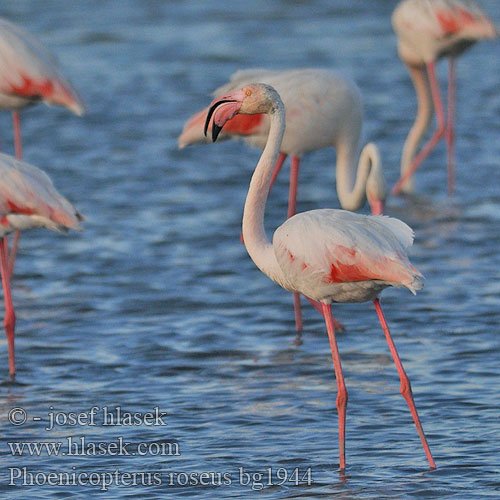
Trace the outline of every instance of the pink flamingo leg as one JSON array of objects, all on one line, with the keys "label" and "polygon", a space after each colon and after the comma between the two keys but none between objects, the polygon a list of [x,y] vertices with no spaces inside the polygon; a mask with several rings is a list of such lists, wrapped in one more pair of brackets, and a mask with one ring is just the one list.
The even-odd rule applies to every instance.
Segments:
[{"label": "pink flamingo leg", "polygon": [[442,102],[438,83],[435,72],[435,63],[433,62],[427,64],[427,69],[432,97],[436,114],[437,125],[437,129],[430,139],[421,150],[419,154],[415,157],[411,166],[399,180],[392,189],[392,194],[397,195],[399,194],[405,182],[411,177],[422,162],[436,146],[439,141],[444,137],[445,131],[445,122]]},{"label": "pink flamingo leg", "polygon": [[[323,318],[323,310],[321,304],[321,303],[309,298],[310,297],[306,297],[307,299],[316,310]],[[332,319],[334,327],[337,331],[343,332],[345,331],[345,327],[340,323],[332,316]]]},{"label": "pink flamingo leg", "polygon": [[339,425],[339,467],[341,471],[345,471],[345,429],[346,411],[348,396],[344,380],[339,353],[337,343],[335,337],[335,333],[331,311],[331,306],[328,304],[321,303],[322,310],[325,321],[329,339],[336,378],[338,391],[336,401],[336,405],[338,413]]},{"label": "pink flamingo leg", "polygon": [[294,313],[295,321],[296,332],[302,331],[303,327],[302,314],[301,307],[300,294],[294,291],[293,296]]},{"label": "pink flamingo leg", "polygon": [[287,218],[292,217],[296,212],[296,202],[298,181],[298,177],[300,162],[300,158],[295,156],[291,158],[290,182],[289,185],[289,194],[288,207]]},{"label": "pink flamingo leg", "polygon": [[[12,111],[12,116],[13,120],[14,136],[15,154],[18,159],[22,159],[22,144],[20,122],[20,113],[17,111]],[[16,257],[17,251],[20,235],[20,231],[16,231],[14,236],[14,240],[12,246],[9,259],[8,272],[9,280],[11,276],[12,276]]]},{"label": "pink flamingo leg", "polygon": [[281,152],[276,162],[272,175],[270,183],[269,190],[270,191],[287,157],[287,154]]},{"label": "pink flamingo leg", "polygon": [[374,303],[377,314],[383,330],[400,378],[401,385],[400,390],[409,407],[411,413],[419,435],[427,458],[431,468],[435,470],[436,466],[429,447],[417,412],[412,393],[410,381],[404,370],[394,343],[390,334],[389,329],[380,304],[379,299],[375,299]]},{"label": "pink flamingo leg", "polygon": [[455,162],[454,139],[455,111],[455,91],[456,87],[455,68],[455,58],[451,56],[449,60],[448,91],[448,114],[446,132],[447,156],[448,195],[454,194],[455,188]]},{"label": "pink flamingo leg", "polygon": [[15,154],[18,159],[22,159],[22,145],[20,125],[20,115],[18,111],[13,111],[12,114],[13,119],[14,137]]},{"label": "pink flamingo leg", "polygon": [[[290,180],[289,187],[289,195],[287,217],[288,218],[296,214],[296,200],[298,181],[298,176],[300,161],[299,157],[293,156],[291,160]],[[293,292],[293,298],[295,319],[296,331],[301,331],[303,326],[302,317],[300,297],[299,293]]]},{"label": "pink flamingo leg", "polygon": [[0,242],[0,261],[2,284],[4,297],[5,309],[4,327],[6,332],[8,348],[9,372],[9,378],[12,382],[15,378],[15,364],[14,341],[15,324],[16,320],[12,300],[10,286],[10,279],[8,273],[8,267],[9,263],[8,254],[8,246],[6,238],[2,238]]},{"label": "pink flamingo leg", "polygon": [[9,280],[12,276],[13,272],[17,253],[18,246],[20,235],[20,231],[16,230],[14,234],[14,237],[12,247],[10,253],[8,267],[8,272]]}]

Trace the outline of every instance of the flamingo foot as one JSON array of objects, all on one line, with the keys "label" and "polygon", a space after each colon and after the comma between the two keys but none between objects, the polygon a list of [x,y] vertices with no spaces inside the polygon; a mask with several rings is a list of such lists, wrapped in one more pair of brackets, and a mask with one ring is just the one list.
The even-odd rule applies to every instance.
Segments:
[{"label": "flamingo foot", "polygon": [[297,346],[297,347],[303,345],[302,334],[302,332],[297,332],[297,333],[293,341],[292,340],[292,345]]},{"label": "flamingo foot", "polygon": [[16,380],[16,374],[9,374],[7,380],[4,381],[0,383],[0,387],[8,387],[6,388],[13,387],[25,387],[29,385],[25,383],[22,383]]}]

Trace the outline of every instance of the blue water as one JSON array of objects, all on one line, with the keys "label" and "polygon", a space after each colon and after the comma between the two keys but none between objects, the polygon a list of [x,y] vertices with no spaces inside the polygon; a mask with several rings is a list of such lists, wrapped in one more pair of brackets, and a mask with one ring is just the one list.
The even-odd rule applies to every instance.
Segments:
[{"label": "blue water", "polygon": [[[0,386],[0,497],[10,499],[101,498],[236,498],[447,499],[500,497],[500,145],[499,42],[479,44],[463,56],[458,64],[457,195],[450,199],[445,194],[444,146],[439,146],[418,173],[416,200],[389,198],[387,212],[408,222],[417,232],[411,260],[426,276],[426,287],[415,297],[405,290],[386,290],[382,301],[398,349],[412,382],[416,402],[438,469],[430,472],[405,402],[399,393],[399,380],[371,303],[335,307],[335,314],[348,330],[337,337],[350,398],[347,414],[347,469],[344,477],[338,474],[336,387],[328,341],[322,320],[312,308],[304,307],[305,331],[296,339],[290,296],[257,270],[238,241],[243,200],[259,152],[237,142],[177,150],[176,140],[187,117],[210,102],[210,92],[237,69],[257,66],[279,68],[311,66],[333,68],[354,79],[364,93],[366,138],[379,144],[389,185],[397,181],[400,150],[414,115],[415,100],[408,74],[398,58],[389,17],[397,1],[373,0],[252,1],[62,1],[19,0],[2,4],[0,14],[18,23],[43,40],[58,57],[89,107],[82,120],[59,108],[35,107],[22,113],[26,160],[48,171],[57,186],[88,217],[84,232],[63,236],[39,229],[23,235],[13,286],[17,316],[17,386]],[[336,206],[333,151],[323,150],[304,157],[298,210]],[[287,176],[285,172],[273,190],[266,215],[269,229],[281,224],[286,212]],[[8,442],[62,443],[56,454],[14,456]],[[116,407],[143,417],[134,425],[106,425],[104,412],[116,416]],[[9,114],[0,115],[1,148],[12,152]],[[87,441],[84,455],[68,454],[68,438]],[[500,26],[500,13],[494,0],[480,2]],[[7,345],[1,336],[0,365],[7,376]],[[27,419],[21,426],[8,423],[10,419]],[[446,75],[446,64],[438,67],[442,81]],[[154,411],[167,413],[155,420]],[[91,447],[101,442],[104,452]]]}]

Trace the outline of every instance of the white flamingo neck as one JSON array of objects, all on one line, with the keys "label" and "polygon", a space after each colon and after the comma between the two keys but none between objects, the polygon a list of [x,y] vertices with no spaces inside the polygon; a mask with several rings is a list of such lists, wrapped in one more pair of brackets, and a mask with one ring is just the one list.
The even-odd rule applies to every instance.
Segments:
[{"label": "white flamingo neck", "polygon": [[267,238],[264,226],[264,216],[272,172],[280,151],[281,144],[285,129],[285,110],[280,100],[275,110],[269,113],[270,121],[270,128],[268,137],[265,147],[252,176],[244,207],[242,226],[242,233],[245,246],[250,256],[259,269],[272,279],[281,283],[281,271],[275,256],[271,241]]},{"label": "white flamingo neck", "polygon": [[337,147],[337,154],[336,179],[337,192],[342,208],[346,210],[355,211],[362,207],[365,204],[367,196],[367,184],[371,181],[379,191],[385,191],[385,183],[381,169],[380,158],[378,149],[374,144],[369,143],[362,149],[357,167],[355,165],[355,158],[354,154],[355,148],[353,144]]}]

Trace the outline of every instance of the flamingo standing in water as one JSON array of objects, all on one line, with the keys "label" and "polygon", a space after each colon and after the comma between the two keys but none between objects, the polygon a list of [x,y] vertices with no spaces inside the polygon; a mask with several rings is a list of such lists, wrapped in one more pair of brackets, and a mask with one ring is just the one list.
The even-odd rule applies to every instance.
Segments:
[{"label": "flamingo standing in water", "polygon": [[50,178],[41,170],[5,154],[0,153],[0,266],[5,308],[4,325],[7,337],[9,368],[9,377],[12,382],[15,378],[15,358],[14,347],[15,325],[15,316],[10,287],[10,277],[8,248],[6,236],[11,232],[40,227],[45,227],[54,231],[81,230],[81,222],[84,218],[73,206],[70,202],[56,191]]},{"label": "flamingo standing in water", "polygon": [[[287,156],[291,157],[288,209],[287,217],[295,215],[299,165],[301,156],[307,152],[328,147],[334,147],[337,155],[336,172],[336,185],[338,197],[342,208],[354,211],[363,207],[367,198],[374,214],[382,214],[386,195],[386,184],[382,170],[378,148],[372,143],[366,144],[359,153],[363,113],[360,92],[354,83],[332,71],[320,69],[298,69],[277,71],[253,69],[238,71],[232,76],[230,82],[217,89],[214,94],[219,95],[240,88],[254,81],[260,81],[275,87],[280,94],[286,109],[286,129],[271,181],[272,185]],[[238,115],[226,124],[220,139],[242,138],[248,143],[263,149],[266,143],[270,126],[269,117],[265,114],[251,115]],[[207,142],[203,129],[207,108],[188,119],[178,140],[179,148],[195,143]],[[294,305],[296,329],[302,331],[302,320],[299,295],[294,293]]]},{"label": "flamingo standing in water", "polygon": [[409,407],[431,468],[435,466],[413,399],[410,383],[401,363],[382,311],[378,296],[388,286],[405,287],[414,292],[422,287],[422,275],[408,262],[407,251],[413,241],[413,232],[407,225],[396,219],[380,216],[367,216],[341,210],[328,209],[314,210],[294,215],[275,230],[272,242],[267,239],[264,227],[264,214],[273,167],[278,157],[285,129],[285,108],[278,94],[271,86],[264,84],[252,84],[219,97],[212,102],[206,120],[205,130],[213,117],[212,136],[215,141],[224,124],[236,114],[266,114],[269,119],[269,135],[263,152],[253,174],[244,207],[242,227],[244,243],[250,256],[259,269],[274,281],[287,290],[300,293],[313,300],[319,302],[325,321],[331,348],[338,389],[336,404],[339,416],[339,441],[340,469],[345,470],[345,425],[347,396],[331,313],[331,302],[363,302],[373,300],[401,381],[401,391]]},{"label": "flamingo standing in water", "polygon": [[[455,183],[454,163],[455,67],[455,58],[477,41],[496,38],[497,31],[493,23],[472,0],[402,0],[395,9],[392,16],[393,27],[398,37],[398,52],[401,59],[407,66],[416,91],[418,106],[416,118],[404,144],[401,160],[401,177],[392,189],[393,194],[413,191],[413,174],[417,168],[443,137],[447,140],[448,193],[453,195]],[[445,119],[440,93],[435,71],[435,62],[444,56],[449,58],[447,119]],[[437,129],[425,145],[416,153],[420,143],[430,124],[434,108],[436,113]]]},{"label": "flamingo standing in water", "polygon": [[[0,18],[0,110],[11,110],[13,118],[15,153],[18,159],[22,159],[22,145],[20,127],[20,110],[41,101],[49,105],[59,105],[65,107],[80,117],[85,111],[84,103],[69,81],[63,74],[56,59],[42,44],[23,28],[5,19]],[[20,233],[16,233],[9,264],[10,275],[12,272]]]}]

